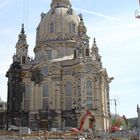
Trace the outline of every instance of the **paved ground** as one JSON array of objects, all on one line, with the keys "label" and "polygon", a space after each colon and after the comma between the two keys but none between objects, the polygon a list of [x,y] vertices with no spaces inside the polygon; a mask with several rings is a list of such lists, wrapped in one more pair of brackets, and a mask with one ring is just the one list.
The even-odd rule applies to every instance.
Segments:
[{"label": "paved ground", "polygon": [[28,135],[18,135],[20,134],[12,131],[10,132],[4,131],[0,131],[0,140],[140,140],[137,136],[138,134],[139,133],[125,132],[109,133],[103,132],[98,134],[96,138],[92,136],[95,136],[95,134],[86,132],[79,133],[67,132],[46,132],[38,132],[32,133]]},{"label": "paved ground", "polygon": [[140,140],[140,139],[132,138],[89,138],[91,139],[87,138],[88,139],[80,138],[72,138],[74,139],[68,138],[63,138],[59,139],[53,138],[49,139],[51,138],[45,138],[47,139],[39,137],[29,138],[25,137],[27,138],[23,137],[19,138],[17,137],[13,137],[13,138],[9,136],[10,137],[0,136],[0,140]]}]

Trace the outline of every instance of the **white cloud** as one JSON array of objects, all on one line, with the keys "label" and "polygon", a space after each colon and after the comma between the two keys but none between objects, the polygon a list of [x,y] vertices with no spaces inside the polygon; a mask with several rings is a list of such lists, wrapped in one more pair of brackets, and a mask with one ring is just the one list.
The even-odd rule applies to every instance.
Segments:
[{"label": "white cloud", "polygon": [[83,9],[81,9],[74,7],[73,9],[77,10],[81,12],[83,12],[94,15],[102,17],[108,19],[118,21],[120,21],[123,20],[115,17],[105,15],[100,13],[87,10]]},{"label": "white cloud", "polygon": [[6,0],[2,1],[2,0],[0,2],[0,9],[4,8],[6,6],[12,2],[14,0]]}]

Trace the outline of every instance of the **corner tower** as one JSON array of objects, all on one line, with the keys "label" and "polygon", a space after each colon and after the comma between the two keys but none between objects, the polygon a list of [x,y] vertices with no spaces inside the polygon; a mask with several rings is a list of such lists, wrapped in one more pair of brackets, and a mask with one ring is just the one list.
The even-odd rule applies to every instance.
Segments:
[{"label": "corner tower", "polygon": [[22,110],[23,111],[22,107],[23,99],[23,95],[25,91],[24,89],[23,80],[23,74],[22,72],[24,71],[23,66],[25,66],[25,67],[30,63],[30,59],[28,55],[28,46],[26,38],[26,35],[24,29],[24,24],[22,24],[22,26],[20,34],[18,36],[18,40],[16,44],[16,52],[13,56],[13,62],[10,66],[9,70],[7,71],[6,76],[8,79],[8,84],[7,82],[8,88],[7,105],[7,121],[6,128],[8,129],[10,124],[18,126],[20,126],[18,119],[19,121],[21,114]]},{"label": "corner tower", "polygon": [[22,28],[20,33],[18,37],[18,41],[16,45],[16,53],[14,57],[14,58],[17,57],[17,58],[21,65],[22,64],[26,64],[30,61],[27,60],[29,59],[28,54],[28,45],[26,39],[26,37],[24,29],[24,24],[22,24]]}]

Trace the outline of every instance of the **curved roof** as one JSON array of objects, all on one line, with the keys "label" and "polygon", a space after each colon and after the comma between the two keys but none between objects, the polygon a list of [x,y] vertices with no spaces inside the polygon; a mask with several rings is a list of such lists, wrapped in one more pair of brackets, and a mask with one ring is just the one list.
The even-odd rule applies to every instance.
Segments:
[{"label": "curved roof", "polygon": [[77,34],[77,29],[80,22],[80,20],[79,16],[75,13],[71,7],[69,0],[52,0],[51,7],[50,11],[46,14],[42,13],[41,16],[41,20],[38,26],[37,30],[37,34],[36,38],[37,46],[40,44],[41,40],[45,40],[45,41],[49,40],[53,40],[60,36],[61,35],[72,35]]}]

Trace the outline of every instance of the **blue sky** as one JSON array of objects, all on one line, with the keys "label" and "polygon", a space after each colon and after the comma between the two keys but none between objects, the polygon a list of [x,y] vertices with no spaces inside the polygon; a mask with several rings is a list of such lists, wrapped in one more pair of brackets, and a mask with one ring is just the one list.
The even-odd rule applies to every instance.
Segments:
[{"label": "blue sky", "polygon": [[[136,107],[138,103],[140,106],[140,77],[139,73],[140,69],[140,30],[140,19],[135,19],[134,12],[136,9],[140,10],[138,6],[138,0],[76,0],[72,0],[72,5],[76,12],[83,14],[85,24],[88,29],[88,35],[91,37],[90,42],[91,45],[93,41],[93,37],[95,37],[98,45],[100,54],[102,57],[103,67],[106,68],[110,77],[114,76],[114,79],[110,85],[110,95],[111,99],[117,99],[117,113],[126,115],[128,118],[137,116],[136,111]],[[0,95],[2,100],[6,101],[7,97],[7,80],[5,77],[6,72],[12,62],[12,57],[15,52],[15,47],[21,27],[21,25],[24,21],[26,30],[29,47],[29,55],[34,57],[33,50],[35,44],[35,40],[36,28],[40,20],[40,13],[49,11],[50,5],[50,0],[7,0],[3,1],[1,0],[0,5],[0,61]],[[114,114],[114,103],[111,103],[111,110]]]}]

